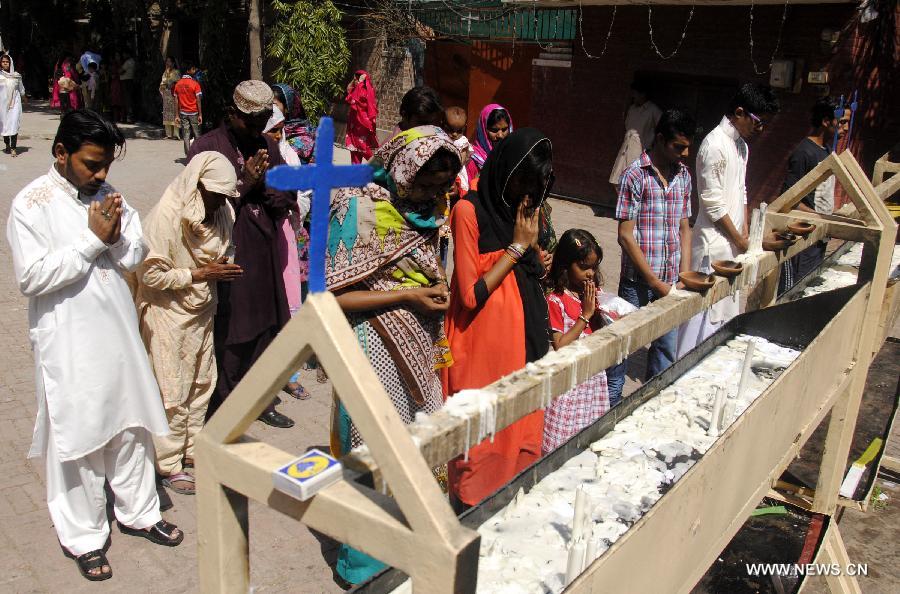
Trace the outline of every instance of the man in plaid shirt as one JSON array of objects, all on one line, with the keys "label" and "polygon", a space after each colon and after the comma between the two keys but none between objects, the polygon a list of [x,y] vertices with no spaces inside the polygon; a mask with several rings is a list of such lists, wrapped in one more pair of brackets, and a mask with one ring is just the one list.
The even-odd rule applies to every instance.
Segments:
[{"label": "man in plaid shirt", "polygon": [[[693,118],[684,112],[672,109],[665,112],[657,125],[654,144],[622,173],[615,216],[618,221],[618,241],[622,249],[622,264],[618,296],[640,308],[667,294],[678,282],[678,272],[691,270],[691,230],[690,226],[692,177],[689,170],[681,161],[687,156],[696,128]],[[648,355],[646,379],[657,375],[675,361],[677,331],[673,330],[652,342]],[[627,363],[623,362],[607,370],[610,404],[614,405],[621,397]]]}]

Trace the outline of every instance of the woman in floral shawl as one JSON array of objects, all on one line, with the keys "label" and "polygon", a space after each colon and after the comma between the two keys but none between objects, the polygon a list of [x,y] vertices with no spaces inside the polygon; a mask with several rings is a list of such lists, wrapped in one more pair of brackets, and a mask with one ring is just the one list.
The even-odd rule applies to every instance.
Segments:
[{"label": "woman in floral shawl", "polygon": [[[362,188],[339,190],[332,205],[325,282],[337,298],[377,374],[403,421],[411,424],[417,411],[431,413],[441,408],[443,401],[439,370],[452,363],[443,329],[443,316],[448,307],[449,290],[438,257],[439,230],[446,217],[446,197],[462,164],[457,149],[443,130],[434,126],[419,126],[400,133],[378,150],[371,162],[375,181]],[[359,584],[384,567],[381,563],[345,545],[340,551],[336,571],[347,582]],[[361,437],[340,402],[336,401],[333,417],[332,448],[340,456],[362,443]]]},{"label": "woman in floral shawl", "polygon": [[278,83],[271,86],[275,95],[275,100],[284,115],[285,121],[283,135],[287,143],[299,157],[301,164],[308,164],[313,161],[316,131],[315,127],[309,122],[299,94],[290,86],[282,83]]}]

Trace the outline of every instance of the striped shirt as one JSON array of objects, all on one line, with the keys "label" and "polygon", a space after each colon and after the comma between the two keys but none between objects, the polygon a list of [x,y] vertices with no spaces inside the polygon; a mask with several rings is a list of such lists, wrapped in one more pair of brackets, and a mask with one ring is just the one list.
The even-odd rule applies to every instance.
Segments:
[{"label": "striped shirt", "polygon": [[[676,171],[665,189],[651,163],[647,152],[643,152],[640,157],[623,172],[620,183],[615,217],[619,220],[635,220],[634,237],[654,274],[663,282],[670,284],[677,282],[681,255],[680,220],[691,217],[691,201],[692,179],[689,169],[682,163],[675,165]],[[637,271],[627,254],[623,250],[621,277],[632,281],[647,282]]]}]

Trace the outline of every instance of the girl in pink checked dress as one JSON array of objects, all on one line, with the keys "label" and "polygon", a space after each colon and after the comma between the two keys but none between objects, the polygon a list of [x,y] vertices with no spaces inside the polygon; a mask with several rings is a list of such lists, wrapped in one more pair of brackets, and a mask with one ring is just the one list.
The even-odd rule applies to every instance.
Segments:
[{"label": "girl in pink checked dress", "polygon": [[[602,250],[596,240],[589,232],[579,229],[570,229],[563,234],[559,241],[549,274],[552,291],[547,296],[549,319],[554,348],[558,350],[602,326],[604,321],[597,303],[602,290],[597,285],[599,278],[599,265],[603,257]],[[602,371],[552,402],[546,409],[542,448],[542,454],[547,454],[557,448],[610,409],[606,373]]]}]

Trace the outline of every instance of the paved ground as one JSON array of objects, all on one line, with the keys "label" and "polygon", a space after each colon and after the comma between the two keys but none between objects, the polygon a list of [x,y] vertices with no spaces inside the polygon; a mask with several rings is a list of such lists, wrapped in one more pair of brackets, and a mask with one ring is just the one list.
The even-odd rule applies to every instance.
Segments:
[{"label": "paved ground", "polygon": [[[38,460],[25,460],[32,432],[35,409],[32,354],[27,340],[26,303],[14,283],[9,247],[4,240],[0,245],[0,409],[0,535],[4,571],[0,580],[0,591],[17,592],[145,591],[162,592],[188,592],[198,590],[196,559],[196,514],[192,497],[172,495],[174,507],[164,515],[186,531],[186,541],[176,549],[157,547],[143,540],[123,536],[114,527],[109,557],[115,575],[112,580],[93,585],[81,578],[73,561],[64,560],[46,509],[43,467]],[[333,543],[321,542],[304,527],[255,504],[251,506],[251,560],[253,589],[257,592],[338,592],[327,562],[334,554]],[[181,169],[181,142],[130,138],[125,156],[113,166],[109,179],[144,216]],[[19,189],[50,167],[50,144],[58,119],[39,106],[29,107],[24,114],[18,159],[0,153],[0,220],[6,221],[11,199]],[[305,384],[314,394],[311,400],[300,402],[286,397],[280,409],[298,422],[292,430],[275,430],[256,422],[251,433],[288,451],[303,452],[309,447],[327,444],[330,403],[330,386],[317,383],[312,373],[306,371]],[[608,290],[615,291],[618,283],[618,253],[613,220],[596,217],[589,207],[554,201],[553,219],[558,233],[576,225],[591,230],[608,252],[602,267]],[[895,534],[873,515],[863,536],[870,543],[874,537],[870,531],[880,529],[893,544]],[[130,137],[158,135],[158,129],[137,125],[126,130]],[[348,161],[346,152],[339,153],[339,160]],[[629,378],[628,390],[639,384]],[[866,560],[852,555],[853,562]],[[896,527],[896,514],[889,525]],[[641,373],[640,363],[632,372]]]}]

